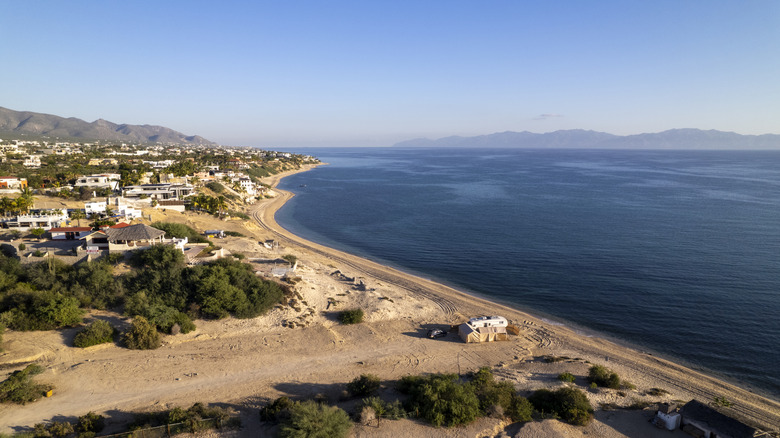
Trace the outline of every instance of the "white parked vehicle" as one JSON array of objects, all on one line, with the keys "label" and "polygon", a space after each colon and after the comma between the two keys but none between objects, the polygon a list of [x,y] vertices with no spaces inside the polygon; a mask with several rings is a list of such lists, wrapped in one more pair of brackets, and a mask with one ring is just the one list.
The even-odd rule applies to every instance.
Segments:
[{"label": "white parked vehicle", "polygon": [[469,325],[475,328],[486,327],[508,327],[508,322],[506,318],[499,316],[483,316],[481,317],[470,318],[468,322]]}]

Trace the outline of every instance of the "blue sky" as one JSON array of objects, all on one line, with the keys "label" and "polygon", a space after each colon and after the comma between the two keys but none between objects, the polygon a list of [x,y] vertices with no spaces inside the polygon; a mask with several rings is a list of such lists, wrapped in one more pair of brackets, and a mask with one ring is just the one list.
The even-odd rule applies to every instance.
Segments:
[{"label": "blue sky", "polygon": [[160,125],[225,144],[277,148],[301,146],[381,146],[416,137],[470,136],[506,131],[548,132],[560,129],[590,129],[617,134],[631,134],[679,128],[717,129],[745,134],[780,133],[780,2],[773,0],[725,1],[702,0],[620,1],[333,1],[29,1],[0,1],[0,106],[90,120],[101,118],[119,123]]}]

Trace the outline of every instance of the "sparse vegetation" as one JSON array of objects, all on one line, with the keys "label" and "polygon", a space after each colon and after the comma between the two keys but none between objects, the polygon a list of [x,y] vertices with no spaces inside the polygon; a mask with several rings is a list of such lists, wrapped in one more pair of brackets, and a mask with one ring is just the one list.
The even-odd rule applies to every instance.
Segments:
[{"label": "sparse vegetation", "polygon": [[601,365],[592,365],[589,369],[588,381],[595,384],[600,387],[606,387],[612,389],[621,389],[621,381],[618,375],[611,370]]},{"label": "sparse vegetation", "polygon": [[32,377],[43,372],[44,368],[36,364],[31,364],[22,370],[16,371],[10,374],[7,379],[0,383],[0,402],[7,402],[19,404],[25,404],[37,400],[43,396],[46,391],[52,389],[49,385],[35,383]]},{"label": "sparse vegetation", "polygon": [[133,321],[130,327],[123,337],[123,340],[128,349],[155,349],[160,347],[161,343],[161,339],[156,327],[145,318],[141,316],[137,316]]},{"label": "sparse vegetation", "polygon": [[570,424],[582,426],[586,425],[592,420],[594,411],[587,398],[586,394],[582,391],[576,388],[567,387],[552,391],[545,389],[537,390],[530,396],[528,400],[543,418],[547,415],[552,415]]},{"label": "sparse vegetation", "polygon": [[291,265],[289,266],[293,266],[297,262],[297,258],[295,255],[291,254],[287,254],[281,257]]},{"label": "sparse vegetation", "polygon": [[74,339],[74,346],[81,348],[84,348],[104,343],[113,342],[115,338],[117,331],[110,323],[102,320],[95,320],[79,332]]},{"label": "sparse vegetation", "polygon": [[372,409],[376,418],[379,419],[386,419],[395,420],[405,418],[407,417],[407,413],[399,400],[389,403],[378,397],[369,397],[362,400],[361,404],[359,405],[358,412],[362,411],[362,407],[368,407]]},{"label": "sparse vegetation", "polygon": [[352,324],[361,323],[364,317],[364,313],[362,309],[348,309],[350,310],[345,310],[339,313],[339,321],[343,324]]},{"label": "sparse vegetation", "polygon": [[352,396],[361,397],[369,396],[376,392],[380,388],[381,384],[379,377],[371,374],[363,374],[347,384],[347,389]]},{"label": "sparse vegetation", "polygon": [[558,380],[564,382],[573,383],[575,380],[575,376],[570,373],[566,372],[565,372],[558,375]]},{"label": "sparse vegetation", "polygon": [[294,404],[289,410],[289,417],[282,420],[280,430],[280,437],[285,438],[323,437],[334,438],[342,438],[347,436],[352,427],[352,422],[346,412],[340,408],[325,405],[310,400]]}]

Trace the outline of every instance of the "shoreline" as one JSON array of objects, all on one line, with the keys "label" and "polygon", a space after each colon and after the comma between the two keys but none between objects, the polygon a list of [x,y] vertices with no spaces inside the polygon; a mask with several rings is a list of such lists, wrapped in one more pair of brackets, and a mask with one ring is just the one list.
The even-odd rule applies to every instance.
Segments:
[{"label": "shoreline", "polygon": [[[218,228],[243,234],[219,240],[227,254],[242,254],[255,273],[270,279],[273,265],[284,255],[295,255],[299,262],[290,286],[295,296],[256,318],[197,319],[196,330],[187,334],[163,335],[162,346],[155,350],[130,350],[114,342],[83,349],[71,346],[78,328],[33,332],[6,332],[0,362],[8,373],[27,362],[37,362],[47,370],[38,378],[55,387],[54,396],[26,405],[2,405],[0,433],[27,430],[35,424],[65,418],[73,419],[90,411],[107,415],[116,431],[137,412],[157,412],[175,407],[187,408],[196,402],[217,403],[240,412],[244,429],[232,437],[271,435],[274,427],[260,422],[257,409],[280,395],[296,399],[325,398],[330,403],[352,411],[357,400],[343,398],[346,383],[363,374],[373,374],[383,380],[382,398],[398,398],[393,382],[405,376],[438,373],[466,374],[488,366],[499,380],[510,382],[522,395],[541,388],[555,390],[563,385],[555,376],[566,371],[576,376],[575,386],[585,390],[592,405],[597,409],[595,422],[560,436],[602,436],[606,438],[658,438],[671,436],[646,422],[650,411],[625,410],[634,403],[685,402],[694,398],[706,403],[722,396],[735,404],[729,411],[758,425],[764,430],[777,431],[780,424],[780,403],[709,375],[600,337],[589,337],[568,326],[562,326],[521,310],[303,239],[277,224],[273,215],[294,194],[275,188],[283,177],[316,167],[309,166],[262,179],[273,186],[276,199],[264,199],[246,209],[255,220],[221,220],[210,215],[148,209],[149,220],[184,224],[201,231]],[[452,436],[493,436],[508,424],[498,419],[484,418],[463,429],[437,429],[412,419],[383,422],[380,428],[355,425],[354,438],[367,436],[448,438]],[[454,332],[435,340],[425,335],[432,327],[446,330],[472,316],[501,313],[519,328],[519,334],[503,342],[465,344]],[[592,364],[605,365],[636,387],[622,391],[588,388],[587,373]],[[110,311],[92,311],[86,320],[102,319],[123,330],[132,318]],[[366,314],[361,324],[345,325],[338,323],[337,313],[348,308],[362,308]],[[564,424],[550,419],[522,426],[529,433],[511,436],[539,436],[534,430],[556,430]],[[266,248],[263,243],[270,238],[282,243],[279,248]],[[653,395],[655,387],[667,392]]]},{"label": "shoreline", "polygon": [[[367,272],[377,269],[415,283],[425,290],[425,295],[431,295],[447,303],[441,308],[450,315],[456,314],[459,307],[487,307],[500,309],[513,316],[520,316],[547,326],[552,334],[565,340],[564,346],[580,351],[589,350],[603,355],[611,367],[618,361],[622,366],[644,372],[650,369],[662,380],[693,393],[709,396],[708,401],[719,395],[711,391],[694,388],[697,384],[714,387],[746,405],[740,414],[769,426],[773,426],[772,419],[780,420],[780,402],[771,398],[771,394],[753,392],[749,385],[741,386],[744,382],[729,381],[727,376],[718,376],[718,372],[704,368],[694,369],[693,364],[647,347],[632,344],[628,341],[577,325],[552,315],[539,315],[530,311],[516,308],[508,303],[502,303],[428,279],[355,255],[310,241],[289,231],[276,222],[275,213],[295,195],[277,187],[283,177],[313,169],[316,165],[308,168],[277,175],[271,185],[281,196],[253,211],[254,219],[267,230],[297,245],[330,257],[347,260],[353,264],[362,265]],[[765,423],[759,418],[765,415],[756,411],[765,411],[771,422]],[[685,383],[691,378],[695,379],[693,384]],[[616,353],[617,358],[610,357],[608,353]],[[640,347],[652,352],[641,351]]]}]

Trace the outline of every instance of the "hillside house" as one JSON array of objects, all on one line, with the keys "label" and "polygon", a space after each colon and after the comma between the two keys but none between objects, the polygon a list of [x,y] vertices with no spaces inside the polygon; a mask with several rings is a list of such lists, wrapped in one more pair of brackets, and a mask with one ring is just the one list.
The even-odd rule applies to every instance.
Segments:
[{"label": "hillside house", "polygon": [[67,213],[60,211],[48,211],[40,210],[38,211],[32,211],[28,214],[19,215],[12,217],[2,218],[2,228],[11,229],[15,229],[21,231],[28,231],[34,228],[42,228],[48,230],[66,224],[69,219]]},{"label": "hillside house", "polygon": [[28,168],[39,168],[41,167],[41,163],[40,156],[34,155],[30,155],[25,158],[23,162],[23,165]]},{"label": "hillside house", "polygon": [[194,193],[194,187],[190,185],[178,184],[142,184],[144,185],[129,186],[123,187],[123,196],[128,197],[147,197],[151,199],[162,200],[179,200],[191,195]]},{"label": "hillside house", "polygon": [[26,178],[20,178],[8,176],[3,176],[5,177],[0,177],[0,193],[6,194],[9,193],[14,193],[18,194],[21,190],[28,187]]},{"label": "hillside house", "polygon": [[120,174],[99,174],[97,175],[92,175],[82,176],[78,178],[75,184],[75,187],[86,187],[91,189],[106,188],[116,192],[119,188],[119,182],[121,178]]}]

